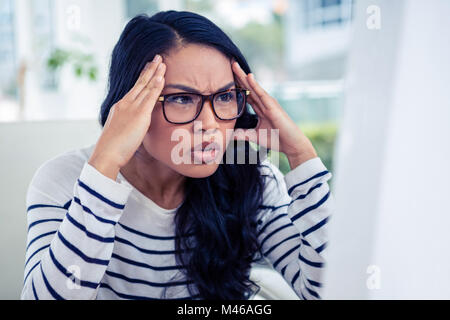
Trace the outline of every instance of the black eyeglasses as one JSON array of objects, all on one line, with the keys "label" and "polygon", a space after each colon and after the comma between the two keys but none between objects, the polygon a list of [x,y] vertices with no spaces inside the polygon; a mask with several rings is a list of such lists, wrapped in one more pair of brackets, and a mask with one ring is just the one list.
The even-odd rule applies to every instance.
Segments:
[{"label": "black eyeglasses", "polygon": [[221,120],[232,120],[241,116],[246,105],[247,97],[250,93],[250,91],[242,88],[234,88],[208,95],[204,95],[195,93],[183,92],[161,95],[158,100],[162,103],[163,113],[165,118],[169,123],[178,124],[184,124],[192,122],[198,117],[202,110],[205,100],[210,100],[212,105],[213,110],[216,117]]}]

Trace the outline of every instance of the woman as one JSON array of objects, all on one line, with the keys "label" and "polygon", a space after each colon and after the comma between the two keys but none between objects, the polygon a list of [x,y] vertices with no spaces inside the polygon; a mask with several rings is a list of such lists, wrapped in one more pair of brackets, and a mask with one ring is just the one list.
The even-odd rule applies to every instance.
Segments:
[{"label": "woman", "polygon": [[[28,235],[22,299],[249,299],[259,287],[248,278],[252,262],[265,258],[286,279],[301,299],[319,299],[324,264],[323,251],[327,244],[326,227],[332,205],[328,182],[331,177],[308,139],[277,103],[255,80],[243,55],[223,31],[206,18],[190,12],[165,11],[151,16],[139,15],[128,23],[112,53],[108,94],[101,107],[102,134],[95,145],[68,152],[49,160],[38,169],[29,186],[27,197]],[[255,164],[248,161],[253,152],[248,140],[285,153],[292,169],[284,177],[276,166],[258,156]],[[244,152],[245,163],[225,161],[227,150],[238,156]],[[267,137],[262,140],[260,132],[278,133],[279,141]],[[257,114],[249,113],[248,102]]]}]

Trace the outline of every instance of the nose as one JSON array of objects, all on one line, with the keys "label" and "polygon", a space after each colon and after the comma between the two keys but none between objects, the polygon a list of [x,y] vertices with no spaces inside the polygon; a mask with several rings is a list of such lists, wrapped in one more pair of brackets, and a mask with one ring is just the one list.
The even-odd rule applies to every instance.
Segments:
[{"label": "nose", "polygon": [[202,128],[206,131],[207,130],[214,130],[220,127],[217,121],[218,120],[215,115],[212,106],[210,99],[206,99],[203,106],[202,110],[197,119],[197,121],[201,121]]}]

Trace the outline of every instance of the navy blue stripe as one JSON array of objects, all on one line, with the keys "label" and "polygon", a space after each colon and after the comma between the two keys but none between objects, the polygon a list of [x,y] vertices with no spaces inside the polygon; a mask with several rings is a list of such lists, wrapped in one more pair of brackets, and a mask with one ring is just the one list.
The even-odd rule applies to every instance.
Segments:
[{"label": "navy blue stripe", "polygon": [[130,278],[121,274],[107,270],[106,269],[106,274],[112,277],[121,279],[127,281],[125,282],[133,283],[137,283],[142,284],[153,287],[167,287],[185,285],[192,283],[194,282],[192,281],[182,281],[170,282],[158,283],[134,278]]},{"label": "navy blue stripe", "polygon": [[96,283],[88,281],[78,279],[73,273],[68,272],[66,268],[57,260],[52,251],[50,247],[49,253],[51,258],[53,262],[57,268],[59,270],[68,278],[70,278],[73,282],[78,284],[81,286],[87,287],[91,288],[96,289],[98,285],[98,283]]},{"label": "navy blue stripe", "polygon": [[285,242],[294,238],[300,237],[300,234],[295,234],[285,239],[271,247],[271,248],[264,253],[265,257],[266,256],[275,249],[279,246]]},{"label": "navy blue stripe", "polygon": [[292,286],[294,286],[295,281],[297,280],[300,275],[300,271],[302,270],[298,270],[294,276],[291,281]]},{"label": "navy blue stripe", "polygon": [[281,273],[284,277],[285,276],[285,272],[288,265],[286,265],[281,269]]},{"label": "navy blue stripe", "polygon": [[56,233],[56,231],[51,231],[40,235],[36,237],[32,240],[29,243],[26,248],[27,251],[29,247],[33,242],[34,242],[39,239],[48,235],[50,235]]},{"label": "navy blue stripe", "polygon": [[274,206],[260,205],[259,208],[262,209],[267,209],[276,210],[283,207],[288,206],[290,205],[288,204],[284,204],[279,206]]},{"label": "navy blue stripe", "polygon": [[317,208],[325,202],[328,198],[330,194],[329,190],[326,195],[315,204],[311,206],[306,208],[294,216],[291,220],[294,221],[301,217],[307,213]]},{"label": "navy blue stripe", "polygon": [[33,256],[40,251],[50,246],[50,244],[46,244],[48,245],[45,245],[41,247],[34,252],[33,253],[27,260],[25,263],[25,269],[27,265]]},{"label": "navy blue stripe", "polygon": [[60,232],[57,233],[57,234],[59,238],[67,248],[68,248],[80,257],[85,261],[89,263],[92,263],[102,265],[107,265],[109,264],[109,260],[105,260],[94,258],[89,257],[86,255],[64,238]]},{"label": "navy blue stripe", "polygon": [[321,172],[304,181],[294,185],[293,186],[289,188],[288,192],[289,194],[290,195],[295,188],[308,182],[312,180],[325,175],[329,173],[330,172],[326,170],[326,171]]},{"label": "navy blue stripe", "polygon": [[320,253],[327,247],[328,243],[326,242],[322,244],[322,245],[315,249],[316,252]]},{"label": "navy blue stripe", "polygon": [[29,271],[26,276],[23,283],[25,285],[27,279],[31,272],[40,262],[39,260]]},{"label": "navy blue stripe", "polygon": [[294,226],[295,227],[292,223],[288,223],[288,224],[282,226],[276,229],[267,235],[262,241],[260,246],[263,247],[263,244],[272,236],[283,229],[284,229],[290,226]]},{"label": "navy blue stripe", "polygon": [[107,284],[102,282],[100,285],[101,288],[106,288],[110,290],[115,294],[121,298],[125,299],[136,300],[159,300],[156,298],[154,298],[142,296],[130,295],[118,292],[112,288],[112,287]]},{"label": "navy blue stripe", "polygon": [[29,212],[31,210],[38,208],[51,208],[66,209],[62,206],[53,205],[43,204],[36,204],[32,205],[27,208],[27,212]]},{"label": "navy blue stripe", "polygon": [[300,254],[302,253],[299,253],[299,259],[305,263],[311,266],[321,268],[325,265],[323,264],[325,263],[317,262],[310,261],[305,258]]},{"label": "navy blue stripe", "polygon": [[175,250],[171,250],[161,251],[146,249],[141,248],[135,245],[131,242],[127,240],[116,236],[115,239],[118,242],[126,244],[131,246],[142,252],[149,254],[173,254],[178,252]]},{"label": "navy blue stripe", "polygon": [[144,263],[131,260],[118,255],[114,253],[112,253],[112,258],[114,258],[126,263],[137,266],[157,271],[176,270],[180,269],[184,269],[186,267],[180,266],[152,266]]},{"label": "navy blue stripe", "polygon": [[52,221],[58,222],[62,222],[64,220],[60,219],[41,219],[43,220],[39,220],[35,221],[28,226],[28,231],[34,226],[38,224]]},{"label": "navy blue stripe", "polygon": [[258,233],[258,236],[263,233],[266,228],[271,224],[277,220],[285,216],[287,216],[287,213],[283,213],[278,215],[274,218],[268,222],[262,227]]},{"label": "navy blue stripe", "polygon": [[114,237],[109,237],[105,238],[91,232],[86,229],[86,227],[77,221],[67,212],[66,216],[71,223],[79,229],[83,231],[88,237],[105,243],[113,243],[114,241]]},{"label": "navy blue stripe", "polygon": [[26,209],[28,213],[31,210],[38,208],[45,208],[49,207],[50,208],[67,209],[69,208],[71,201],[70,199],[64,206],[53,205],[45,204],[35,204],[30,206]]},{"label": "navy blue stripe", "polygon": [[59,300],[63,300],[65,299],[61,296],[52,288],[45,275],[42,268],[42,264],[41,263],[40,267],[43,279],[46,286],[48,290],[53,297],[54,299]]},{"label": "navy blue stripe", "polygon": [[99,193],[88,186],[79,179],[77,179],[80,186],[88,192],[99,199],[113,207],[119,209],[124,209],[125,205],[123,204],[119,204],[110,200],[103,196]]},{"label": "navy blue stripe", "polygon": [[33,292],[35,299],[35,300],[39,300],[36,290],[34,284],[34,279],[32,279],[32,286]]},{"label": "navy blue stripe", "polygon": [[299,289],[302,299],[304,300],[308,300],[303,294],[301,290],[301,288]]},{"label": "navy blue stripe", "polygon": [[281,269],[281,273],[284,277],[285,274],[285,271],[288,265],[286,265]]},{"label": "navy blue stripe", "polygon": [[315,225],[306,230],[302,233],[303,236],[307,236],[309,234],[315,231],[325,225],[328,221],[328,217],[327,217]]},{"label": "navy blue stripe", "polygon": [[65,209],[68,209],[70,207],[72,200],[73,199],[69,199],[64,206]]},{"label": "navy blue stripe", "polygon": [[302,244],[304,244],[304,245],[312,247],[309,243],[308,241],[303,238],[301,240]]},{"label": "navy blue stripe", "polygon": [[303,199],[308,195],[314,190],[318,188],[323,184],[321,183],[318,184],[312,187],[308,190],[306,194],[299,195],[295,200],[298,200]]},{"label": "navy blue stripe", "polygon": [[322,284],[318,282],[311,280],[308,279],[307,281],[312,285],[318,287],[322,287]]},{"label": "navy blue stripe", "polygon": [[278,259],[275,261],[273,265],[275,269],[278,265],[278,264],[291,254],[291,253],[299,248],[300,248],[300,244],[295,246],[289,250]]},{"label": "navy blue stripe", "polygon": [[150,239],[161,240],[173,240],[177,238],[176,236],[154,236],[156,235],[147,234],[129,227],[124,225],[123,224],[119,222],[118,224],[124,229],[128,231],[136,234]]},{"label": "navy blue stripe", "polygon": [[305,286],[305,287],[310,294],[318,299],[321,299],[318,293],[309,288]]},{"label": "navy blue stripe", "polygon": [[[102,288],[106,288],[110,290],[115,294],[121,298],[125,299],[136,300],[160,300],[162,299],[149,297],[130,295],[118,292],[111,287],[111,286],[106,283],[100,283],[100,287]],[[201,295],[197,294],[189,297],[185,297],[170,299],[166,299],[169,300],[191,300]]]},{"label": "navy blue stripe", "polygon": [[92,215],[99,221],[110,224],[115,225],[116,225],[116,221],[110,220],[100,217],[96,215],[87,207],[81,204],[80,198],[74,197],[74,201],[82,207],[84,211]]}]

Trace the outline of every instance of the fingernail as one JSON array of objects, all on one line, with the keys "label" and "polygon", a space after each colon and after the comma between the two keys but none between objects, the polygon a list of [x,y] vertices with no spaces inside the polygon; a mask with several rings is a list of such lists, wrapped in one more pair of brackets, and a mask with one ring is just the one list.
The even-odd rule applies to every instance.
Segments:
[{"label": "fingernail", "polygon": [[155,62],[156,62],[160,59],[160,55],[157,54],[157,56],[156,54],[153,60]]}]

